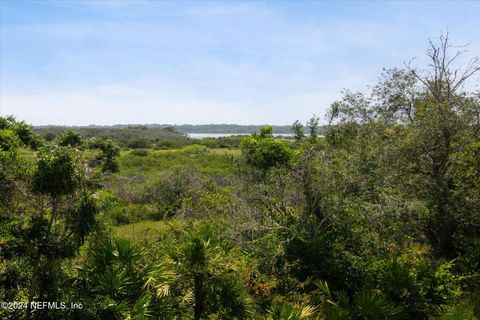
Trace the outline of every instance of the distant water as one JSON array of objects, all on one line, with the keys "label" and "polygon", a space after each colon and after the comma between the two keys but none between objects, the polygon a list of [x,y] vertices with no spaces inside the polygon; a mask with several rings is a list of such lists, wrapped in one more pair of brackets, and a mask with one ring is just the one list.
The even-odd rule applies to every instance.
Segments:
[{"label": "distant water", "polygon": [[[188,133],[187,136],[193,139],[213,138],[226,137],[238,135],[249,135],[251,134],[243,133]],[[294,135],[292,134],[284,133],[286,134],[274,134],[274,136],[291,137]]]}]

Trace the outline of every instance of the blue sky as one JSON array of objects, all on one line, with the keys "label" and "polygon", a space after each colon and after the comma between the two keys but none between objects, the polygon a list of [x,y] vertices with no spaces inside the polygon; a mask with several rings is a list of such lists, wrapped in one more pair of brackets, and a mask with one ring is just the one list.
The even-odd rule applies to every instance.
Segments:
[{"label": "blue sky", "polygon": [[470,42],[469,53],[480,55],[480,2],[360,1],[219,1],[215,2],[201,1],[34,1],[0,0],[0,114],[10,114],[35,125],[56,124],[75,125],[133,123],[189,123],[290,124],[297,119],[305,122],[313,113],[322,117],[332,101],[340,97],[342,88],[362,90],[376,81],[383,67],[400,67],[412,57],[419,57],[417,64],[422,65],[428,39],[438,37],[440,32],[448,29],[454,42],[460,44]]}]

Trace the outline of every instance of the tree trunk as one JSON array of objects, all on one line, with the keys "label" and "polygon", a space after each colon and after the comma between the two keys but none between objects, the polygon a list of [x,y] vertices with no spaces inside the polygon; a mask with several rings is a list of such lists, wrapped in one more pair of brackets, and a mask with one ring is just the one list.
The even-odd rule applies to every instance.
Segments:
[{"label": "tree trunk", "polygon": [[204,274],[200,273],[195,273],[194,278],[194,296],[195,300],[194,311],[194,316],[195,320],[197,320],[201,319],[202,314],[204,310],[204,291],[203,284]]},{"label": "tree trunk", "polygon": [[38,276],[40,263],[40,259],[41,257],[39,248],[37,248],[37,253],[35,259],[33,268],[32,273],[30,286],[29,291],[29,296],[28,303],[26,311],[26,317],[25,317],[27,320],[31,319],[31,305],[33,301],[36,291],[37,278]]},{"label": "tree trunk", "polygon": [[449,186],[446,179],[447,163],[449,147],[449,141],[446,141],[446,147],[447,151],[440,160],[438,165],[434,165],[433,169],[434,195],[434,200],[437,206],[435,220],[437,229],[435,233],[435,237],[432,244],[434,255],[438,257],[447,255],[451,245],[453,233],[455,229],[455,223],[451,215],[449,206],[451,199],[451,194]]},{"label": "tree trunk", "polygon": [[437,234],[437,238],[433,248],[434,250],[434,255],[438,257],[446,256],[451,246],[452,239],[454,228],[453,224],[448,221],[449,222],[445,222],[441,225],[439,230]]}]

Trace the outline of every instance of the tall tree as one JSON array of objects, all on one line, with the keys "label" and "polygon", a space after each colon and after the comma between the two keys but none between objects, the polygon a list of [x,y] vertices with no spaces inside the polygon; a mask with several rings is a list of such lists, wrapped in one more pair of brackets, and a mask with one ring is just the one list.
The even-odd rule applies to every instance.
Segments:
[{"label": "tall tree", "polygon": [[303,140],[305,136],[303,126],[299,120],[296,120],[291,126],[291,131],[293,132],[295,140],[299,141]]},{"label": "tall tree", "polygon": [[[376,135],[380,138],[375,150],[379,159],[389,159],[381,167],[390,167],[390,171],[379,177],[396,176],[390,180],[397,184],[404,184],[404,188],[427,203],[431,213],[426,230],[434,251],[438,256],[448,254],[452,244],[452,237],[458,226],[465,223],[465,217],[470,216],[475,212],[471,197],[466,193],[456,192],[464,183],[455,172],[463,153],[469,146],[480,138],[480,106],[478,96],[465,90],[465,83],[480,70],[480,62],[477,57],[466,62],[462,68],[457,66],[465,52],[464,48],[451,46],[448,35],[442,35],[437,43],[431,42],[426,55],[430,62],[427,70],[420,70],[408,64],[405,70],[394,69],[385,71],[379,83],[374,87],[370,96],[363,94],[346,91],[342,99],[332,104],[329,113],[331,124],[340,124],[331,128],[329,136],[349,146],[353,138],[356,142],[367,141]],[[360,145],[360,154],[366,154],[366,148]],[[452,48],[457,50],[451,54]]]},{"label": "tall tree", "polygon": [[93,195],[97,185],[91,180],[86,164],[81,160],[77,151],[68,147],[54,147],[39,151],[32,179],[32,187],[33,195],[37,198],[39,206],[29,217],[29,225],[25,233],[25,239],[29,245],[31,253],[32,273],[28,297],[27,319],[31,317],[30,307],[33,300],[38,297],[42,301],[48,301],[55,298],[54,291],[47,287],[55,284],[53,270],[59,259],[72,256],[83,242],[86,235],[91,231],[95,224],[95,216],[97,209]]},{"label": "tall tree", "polygon": [[307,123],[307,126],[309,130],[309,139],[312,141],[316,141],[318,137],[318,133],[319,117],[318,117],[315,115],[313,115],[309,120]]},{"label": "tall tree", "polygon": [[[476,57],[467,62],[464,67],[454,67],[458,59],[466,51],[461,47],[456,47],[451,45],[448,34],[441,36],[438,44],[431,42],[427,54],[430,61],[430,70],[420,71],[407,65],[408,69],[423,86],[425,97],[422,104],[417,106],[413,120],[414,140],[420,150],[423,162],[418,164],[418,171],[426,176],[429,181],[428,191],[431,199],[433,211],[431,237],[435,253],[444,255],[450,247],[453,234],[459,223],[459,218],[458,214],[463,212],[464,203],[468,199],[462,199],[465,195],[455,194],[454,190],[460,181],[456,181],[452,175],[452,168],[457,160],[459,153],[472,143],[480,138],[480,124],[478,116],[480,112],[480,106],[476,97],[462,90],[465,83],[480,70],[480,59]],[[451,49],[455,49],[454,53],[450,54]]]}]

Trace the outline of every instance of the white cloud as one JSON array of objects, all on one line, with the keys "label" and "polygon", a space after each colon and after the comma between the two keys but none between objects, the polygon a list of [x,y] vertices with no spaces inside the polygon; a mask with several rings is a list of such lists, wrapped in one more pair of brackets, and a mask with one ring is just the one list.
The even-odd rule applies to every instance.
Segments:
[{"label": "white cloud", "polygon": [[37,125],[56,124],[75,124],[80,125],[97,124],[142,123],[228,123],[255,124],[262,123],[281,124],[288,124],[297,119],[304,120],[309,118],[313,113],[322,114],[335,95],[327,92],[311,93],[293,93],[289,92],[276,97],[259,99],[247,97],[229,100],[211,98],[204,96],[192,96],[188,92],[161,90],[142,87],[132,87],[120,84],[108,84],[95,88],[86,89],[79,91],[62,91],[58,89],[38,91],[30,94],[4,94],[0,96],[1,114],[5,115],[12,114],[18,118]]},{"label": "white cloud", "polygon": [[[426,39],[438,30],[439,22],[406,12],[397,15],[387,12],[390,16],[337,13],[331,15],[306,10],[295,14],[276,3],[252,2],[189,2],[87,1],[69,2],[57,1],[44,4],[80,12],[89,18],[37,20],[17,25],[2,25],[0,58],[3,66],[0,71],[0,114],[14,113],[17,117],[38,124],[58,123],[79,124],[149,123],[153,122],[188,123],[204,123],[219,122],[284,124],[307,119],[314,113],[321,116],[332,101],[337,98],[342,88],[361,90],[374,82],[383,67],[399,66],[413,56],[423,56]],[[480,37],[478,25],[466,23],[455,28],[464,37],[474,40]]]}]

